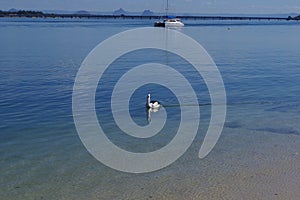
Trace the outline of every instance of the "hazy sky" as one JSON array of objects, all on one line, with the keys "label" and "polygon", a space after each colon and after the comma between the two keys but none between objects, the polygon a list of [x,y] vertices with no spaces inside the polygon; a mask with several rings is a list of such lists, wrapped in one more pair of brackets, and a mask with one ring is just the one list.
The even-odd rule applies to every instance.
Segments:
[{"label": "hazy sky", "polygon": [[[169,0],[169,8],[170,12],[185,13],[258,13],[256,14],[264,13],[300,13],[300,0]],[[75,11],[79,10],[98,11],[110,11],[122,8],[128,11],[142,11],[146,9],[149,9],[156,12],[164,12],[165,5],[166,0],[0,0],[0,10],[7,10],[11,8],[21,9],[44,10],[66,10]]]}]

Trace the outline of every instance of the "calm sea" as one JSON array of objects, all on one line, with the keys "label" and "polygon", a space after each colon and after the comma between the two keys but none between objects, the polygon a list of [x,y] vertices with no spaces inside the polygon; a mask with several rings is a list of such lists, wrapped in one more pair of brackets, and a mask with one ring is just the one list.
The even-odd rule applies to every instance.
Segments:
[{"label": "calm sea", "polygon": [[[191,37],[202,45],[214,60],[223,78],[227,96],[227,115],[224,129],[220,139],[215,148],[205,159],[201,160],[197,157],[200,145],[207,128],[210,116],[210,99],[203,79],[195,79],[189,72],[189,64],[172,54],[154,50],[132,52],[114,63],[120,70],[104,79],[100,89],[105,92],[96,92],[96,109],[105,119],[98,119],[110,134],[108,137],[123,148],[138,152],[148,152],[162,147],[174,137],[174,128],[180,119],[179,115],[180,111],[177,99],[170,90],[155,84],[146,85],[135,92],[130,105],[130,113],[136,124],[147,125],[147,114],[144,109],[146,94],[149,92],[167,106],[171,122],[166,124],[162,134],[141,142],[118,133],[108,109],[112,84],[130,67],[154,61],[170,65],[184,73],[191,82],[196,85],[195,89],[199,102],[201,110],[201,125],[196,138],[190,149],[176,162],[160,171],[138,175],[122,173],[105,166],[88,153],[77,134],[72,115],[72,90],[77,72],[84,59],[95,46],[112,35],[135,28],[153,26],[153,20],[112,20],[26,19],[2,18],[0,22],[0,189],[1,199],[152,199],[180,199],[186,195],[201,197],[200,193],[209,187],[222,188],[226,194],[226,187],[220,187],[221,176],[233,170],[243,171],[256,165],[251,155],[257,151],[261,152],[264,145],[268,146],[276,138],[283,141],[290,136],[300,138],[300,22],[274,21],[186,21],[186,26],[179,31]],[[237,163],[238,167],[229,167],[224,158],[233,163]],[[201,177],[201,183],[194,180],[197,176]],[[273,148],[275,156],[278,152]]]}]

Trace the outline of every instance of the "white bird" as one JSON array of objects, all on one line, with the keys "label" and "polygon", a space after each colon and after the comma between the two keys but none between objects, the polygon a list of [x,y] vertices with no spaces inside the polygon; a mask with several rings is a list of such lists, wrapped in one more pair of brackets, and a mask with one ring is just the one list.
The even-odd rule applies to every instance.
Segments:
[{"label": "white bird", "polygon": [[160,108],[161,105],[160,102],[152,100],[151,102],[150,98],[150,94],[148,94],[147,99],[146,107],[149,108],[157,108],[155,109]]}]

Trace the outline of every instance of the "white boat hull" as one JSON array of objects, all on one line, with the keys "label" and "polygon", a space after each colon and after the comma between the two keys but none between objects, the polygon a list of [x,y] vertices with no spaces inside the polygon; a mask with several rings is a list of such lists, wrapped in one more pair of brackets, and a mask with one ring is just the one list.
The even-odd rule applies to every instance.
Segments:
[{"label": "white boat hull", "polygon": [[165,27],[182,27],[185,25],[181,22],[165,22]]},{"label": "white boat hull", "polygon": [[176,18],[172,19],[166,19],[163,21],[159,22],[155,22],[154,25],[154,26],[159,27],[183,27],[184,25],[184,24],[179,18]]}]

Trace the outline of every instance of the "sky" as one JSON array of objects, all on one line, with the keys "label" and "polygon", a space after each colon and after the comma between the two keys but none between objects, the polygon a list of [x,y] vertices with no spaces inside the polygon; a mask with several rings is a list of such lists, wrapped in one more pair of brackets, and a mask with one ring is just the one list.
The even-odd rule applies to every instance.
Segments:
[{"label": "sky", "polygon": [[[169,13],[184,13],[215,14],[219,13],[248,14],[269,14],[292,13],[300,13],[300,0],[169,0]],[[113,11],[122,8],[127,11],[136,12],[141,12],[146,9],[156,12],[164,12],[166,3],[166,0],[0,0],[0,10],[8,10],[12,8],[28,10],[59,10],[76,11],[81,10],[106,12],[107,11]]]}]

